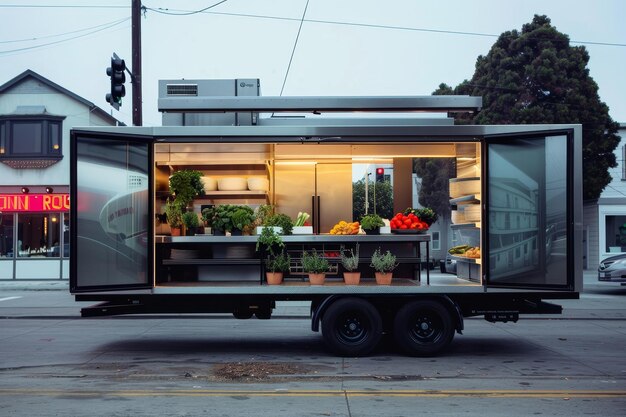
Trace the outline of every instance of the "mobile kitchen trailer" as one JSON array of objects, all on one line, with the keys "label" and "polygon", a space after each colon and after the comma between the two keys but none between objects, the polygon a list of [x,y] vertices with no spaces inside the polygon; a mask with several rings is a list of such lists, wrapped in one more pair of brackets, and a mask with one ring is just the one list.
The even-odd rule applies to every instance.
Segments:
[{"label": "mobile kitchen trailer", "polygon": [[[582,285],[581,125],[518,125],[496,126],[455,125],[442,119],[389,118],[385,117],[310,119],[299,117],[259,117],[258,112],[311,112],[350,112],[479,111],[481,99],[472,97],[219,97],[207,99],[185,96],[160,99],[160,110],[176,115],[233,114],[236,125],[74,128],[71,134],[71,259],[70,290],[77,300],[101,302],[82,311],[82,316],[164,313],[231,313],[238,318],[269,318],[277,301],[294,300],[311,301],[312,331],[320,330],[330,349],[341,355],[364,355],[374,350],[384,333],[391,333],[399,347],[410,355],[432,355],[449,345],[455,332],[462,333],[464,317],[481,316],[490,321],[516,321],[521,314],[561,313],[561,307],[544,300],[578,298]],[[450,228],[469,244],[480,248],[480,258],[457,257],[457,276],[434,274],[422,264],[429,259],[431,234],[329,235],[329,225],[352,217],[352,166],[356,163],[392,164],[395,211],[411,204],[413,158],[452,158],[456,172],[449,181],[454,217]],[[212,190],[193,202],[196,213],[206,204],[274,204],[277,211],[294,217],[297,211],[313,211],[314,233],[282,237],[295,264],[281,285],[268,285],[263,278],[264,265],[255,249],[257,236],[171,236],[156,223],[168,194],[168,177],[176,170],[193,168],[212,178],[267,178],[268,190]],[[303,251],[313,249],[328,253],[360,243],[363,277],[360,285],[344,285],[337,262],[325,285],[309,285],[297,264]],[[389,287],[374,284],[368,256],[377,248],[394,251],[400,264]]]}]

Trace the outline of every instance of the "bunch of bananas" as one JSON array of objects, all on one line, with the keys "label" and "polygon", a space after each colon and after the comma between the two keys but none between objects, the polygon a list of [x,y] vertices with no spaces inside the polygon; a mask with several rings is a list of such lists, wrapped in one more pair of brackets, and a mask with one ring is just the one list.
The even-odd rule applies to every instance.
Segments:
[{"label": "bunch of bananas", "polygon": [[336,235],[349,235],[358,234],[360,225],[359,222],[353,222],[349,223],[343,220],[334,225],[329,234]]}]

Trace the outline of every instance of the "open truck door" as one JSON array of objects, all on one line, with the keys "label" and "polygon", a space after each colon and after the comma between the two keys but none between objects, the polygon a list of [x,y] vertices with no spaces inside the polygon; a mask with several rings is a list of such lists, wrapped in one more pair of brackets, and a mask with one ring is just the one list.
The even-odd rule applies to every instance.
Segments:
[{"label": "open truck door", "polygon": [[70,224],[71,247],[70,270],[70,291],[74,293],[134,289],[150,289],[153,285],[153,191],[151,168],[153,159],[153,136],[110,134],[103,134],[73,129],[71,139],[71,193]]},{"label": "open truck door", "polygon": [[483,211],[483,268],[484,281],[487,287],[544,290],[582,291],[582,253],[580,232],[582,221],[580,217],[582,202],[581,134],[579,127],[558,132],[554,130],[521,134],[486,135],[483,153],[484,168]]}]

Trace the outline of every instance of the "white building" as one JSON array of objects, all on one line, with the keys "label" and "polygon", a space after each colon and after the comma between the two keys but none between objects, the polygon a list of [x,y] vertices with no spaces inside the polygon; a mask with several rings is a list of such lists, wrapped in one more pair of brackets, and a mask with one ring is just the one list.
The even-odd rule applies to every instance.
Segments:
[{"label": "white building", "polygon": [[70,129],[75,126],[111,126],[120,123],[96,105],[32,71],[28,70],[0,86],[0,279],[67,279],[69,275],[69,231],[69,159]]},{"label": "white building", "polygon": [[620,253],[626,253],[626,123],[621,123],[618,133],[621,137],[621,141],[614,151],[619,166],[610,170],[612,180],[602,193],[597,202],[585,202],[584,209],[584,250],[587,255],[583,262],[583,268],[592,270],[596,269],[600,261],[606,257]]}]

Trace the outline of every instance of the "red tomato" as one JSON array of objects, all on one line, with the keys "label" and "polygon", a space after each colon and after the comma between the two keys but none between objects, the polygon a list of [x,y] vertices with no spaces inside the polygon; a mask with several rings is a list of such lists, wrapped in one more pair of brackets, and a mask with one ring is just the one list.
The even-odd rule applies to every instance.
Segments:
[{"label": "red tomato", "polygon": [[414,223],[412,223],[410,227],[412,229],[418,229],[418,223],[416,222]]},{"label": "red tomato", "polygon": [[404,225],[400,226],[400,229],[408,229],[407,225],[402,224]]},{"label": "red tomato", "polygon": [[403,220],[403,224],[407,226],[407,227],[411,225],[411,223],[412,223],[410,219],[406,218],[408,219]]},{"label": "red tomato", "polygon": [[402,213],[397,213],[395,216],[395,218],[399,220],[402,219],[403,216]]}]

